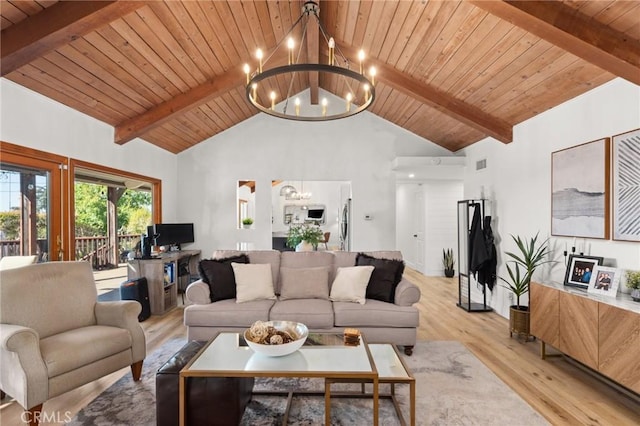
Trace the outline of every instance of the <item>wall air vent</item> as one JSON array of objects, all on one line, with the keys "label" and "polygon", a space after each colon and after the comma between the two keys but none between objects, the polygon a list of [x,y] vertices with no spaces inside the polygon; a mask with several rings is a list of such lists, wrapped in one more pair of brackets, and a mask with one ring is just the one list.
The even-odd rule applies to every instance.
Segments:
[{"label": "wall air vent", "polygon": [[486,168],[487,167],[486,160],[487,159],[483,159],[476,162],[476,170],[481,170]]}]

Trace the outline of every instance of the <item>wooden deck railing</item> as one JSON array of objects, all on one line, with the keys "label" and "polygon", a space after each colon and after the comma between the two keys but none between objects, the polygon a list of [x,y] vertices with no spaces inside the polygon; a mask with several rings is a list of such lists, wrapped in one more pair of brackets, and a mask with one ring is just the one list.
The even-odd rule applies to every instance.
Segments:
[{"label": "wooden deck railing", "polygon": [[[76,238],[74,250],[76,260],[85,260],[90,262],[94,269],[98,269],[110,266],[114,266],[123,260],[120,256],[126,252],[133,249],[140,240],[140,235],[136,234],[130,235],[119,235],[117,240],[118,254],[118,259],[111,259],[113,251],[109,244],[107,236],[81,237]],[[4,240],[0,242],[0,257],[20,255],[20,240]],[[47,239],[38,239],[38,245],[43,253],[47,252]],[[42,257],[41,253],[37,253]]]}]

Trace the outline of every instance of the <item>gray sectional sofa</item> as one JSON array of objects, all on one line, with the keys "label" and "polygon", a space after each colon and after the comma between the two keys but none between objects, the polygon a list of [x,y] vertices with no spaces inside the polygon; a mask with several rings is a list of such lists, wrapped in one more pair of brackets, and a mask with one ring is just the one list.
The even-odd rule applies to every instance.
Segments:
[{"label": "gray sectional sofa", "polygon": [[[333,301],[321,296],[313,298],[283,298],[283,279],[291,289],[291,277],[307,276],[299,286],[330,286],[319,293],[328,295],[339,267],[354,267],[358,253],[338,251],[298,252],[281,252],[274,250],[241,251],[215,251],[212,259],[221,259],[246,253],[250,264],[270,264],[273,293],[278,297],[237,303],[235,298],[211,302],[209,285],[201,280],[191,283],[185,292],[190,304],[184,311],[184,322],[188,329],[188,339],[193,340],[205,340],[222,331],[242,332],[258,320],[287,320],[301,322],[307,325],[311,332],[331,332],[342,333],[346,327],[358,328],[370,343],[390,343],[403,346],[406,354],[411,354],[416,341],[416,331],[419,324],[419,312],[413,305],[419,301],[421,295],[418,287],[403,277],[399,282],[392,297],[394,303],[366,298],[365,304],[342,301]],[[402,260],[400,251],[378,251],[364,253],[372,258]],[[328,278],[315,279],[315,271],[328,271]],[[306,288],[299,295],[311,290]]]}]

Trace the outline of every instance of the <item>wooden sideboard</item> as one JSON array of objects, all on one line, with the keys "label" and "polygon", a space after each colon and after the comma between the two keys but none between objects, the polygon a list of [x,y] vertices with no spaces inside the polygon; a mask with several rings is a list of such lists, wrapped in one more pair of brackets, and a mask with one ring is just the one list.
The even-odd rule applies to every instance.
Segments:
[{"label": "wooden sideboard", "polygon": [[567,287],[560,284],[550,284],[530,283],[530,332],[540,340],[542,358],[546,355],[546,343],[574,359],[633,391],[640,394],[640,359],[638,355],[640,348],[640,303],[634,302],[627,296],[619,296],[615,299],[589,294],[585,291]]},{"label": "wooden sideboard", "polygon": [[128,262],[128,279],[134,279],[142,277],[146,277],[148,285],[151,314],[156,315],[162,315],[177,306],[178,285],[180,278],[180,265],[184,262],[188,262],[191,274],[196,274],[201,251],[199,250],[182,250],[159,254],[158,256],[147,259],[135,259]]}]

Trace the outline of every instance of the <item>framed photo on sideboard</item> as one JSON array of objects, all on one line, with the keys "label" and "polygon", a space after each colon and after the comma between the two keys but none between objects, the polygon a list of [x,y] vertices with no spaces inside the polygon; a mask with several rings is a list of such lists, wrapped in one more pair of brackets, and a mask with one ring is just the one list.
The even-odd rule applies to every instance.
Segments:
[{"label": "framed photo on sideboard", "polygon": [[564,285],[569,286],[573,286],[588,289],[595,267],[602,264],[603,260],[603,257],[580,255],[571,254],[569,257],[564,281]]}]

